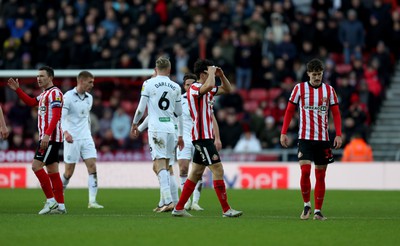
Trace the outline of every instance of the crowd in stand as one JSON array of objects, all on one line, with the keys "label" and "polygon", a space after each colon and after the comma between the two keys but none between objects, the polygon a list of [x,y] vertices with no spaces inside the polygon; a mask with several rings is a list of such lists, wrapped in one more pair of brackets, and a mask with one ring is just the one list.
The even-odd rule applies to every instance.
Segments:
[{"label": "crowd in stand", "polygon": [[[306,81],[305,64],[311,59],[317,57],[325,62],[324,82],[332,85],[338,94],[343,121],[344,144],[348,143],[352,135],[357,132],[367,139],[369,126],[374,123],[396,62],[400,55],[400,11],[397,1],[373,0],[368,1],[294,0],[169,0],[113,0],[98,1],[92,0],[33,1],[11,0],[0,2],[0,69],[35,69],[44,64],[54,67],[56,74],[55,81],[66,91],[71,87],[71,79],[57,79],[57,69],[89,69],[93,68],[114,69],[122,68],[127,69],[153,68],[157,57],[164,54],[170,58],[173,68],[172,79],[181,84],[184,73],[191,71],[195,60],[199,58],[209,58],[223,69],[236,88],[234,92],[218,99],[215,106],[223,147],[244,151],[254,151],[255,146],[264,149],[280,148],[279,139],[281,123],[291,89],[297,82]],[[92,128],[99,151],[143,149],[148,138],[133,139],[129,137],[129,128],[140,92],[142,77],[129,81],[112,78],[96,78],[92,119]],[[8,93],[3,85],[0,89],[2,103],[11,132],[8,142],[0,142],[0,149],[29,149],[36,143],[36,111],[29,108]],[[288,135],[295,147],[297,136],[297,120],[292,120]],[[24,87],[33,94],[38,86],[32,82]]]}]

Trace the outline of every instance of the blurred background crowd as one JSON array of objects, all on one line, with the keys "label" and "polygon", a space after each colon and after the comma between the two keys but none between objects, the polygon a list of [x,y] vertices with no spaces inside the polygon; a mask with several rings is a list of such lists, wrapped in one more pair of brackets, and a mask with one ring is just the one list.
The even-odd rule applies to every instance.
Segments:
[{"label": "blurred background crowd", "polygon": [[[370,126],[374,122],[400,53],[400,9],[397,1],[374,0],[171,0],[104,0],[62,0],[58,1],[44,0],[10,0],[0,2],[0,69],[35,69],[44,64],[54,67],[56,76],[55,82],[64,92],[75,85],[75,78],[57,78],[57,69],[130,69],[153,68],[157,57],[161,55],[169,56],[172,64],[172,79],[181,84],[184,73],[191,71],[195,60],[199,58],[211,59],[222,69],[235,87],[234,93],[219,97],[215,104],[215,112],[218,120],[223,148],[246,152],[264,149],[278,149],[281,124],[290,92],[296,83],[306,81],[305,64],[314,57],[322,59],[325,64],[324,82],[332,85],[338,94],[343,122],[343,134],[345,145],[349,142],[352,135],[358,133],[368,140]],[[132,140],[129,136],[131,121],[140,96],[140,87],[145,78],[96,78],[93,93],[92,130],[99,151],[130,150],[142,151],[146,148],[147,136]],[[1,103],[11,130],[11,137],[6,141],[0,142],[0,149],[32,149],[36,143],[37,133],[37,111],[26,106],[6,87],[6,79],[2,79],[0,89]],[[288,134],[294,148],[297,140],[298,119],[291,122]],[[30,95],[38,95],[36,82],[34,78],[22,84]]]}]

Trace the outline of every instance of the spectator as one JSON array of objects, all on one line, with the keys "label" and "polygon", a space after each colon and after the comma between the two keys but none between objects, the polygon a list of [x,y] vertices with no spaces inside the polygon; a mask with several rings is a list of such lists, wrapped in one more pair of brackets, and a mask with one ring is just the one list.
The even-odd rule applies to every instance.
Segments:
[{"label": "spectator", "polygon": [[104,136],[102,137],[98,146],[98,148],[101,152],[105,153],[112,152],[117,150],[119,145],[118,141],[115,139],[113,133],[111,129],[107,129],[103,134]]},{"label": "spectator", "polygon": [[350,143],[345,146],[342,158],[342,162],[372,162],[373,160],[373,153],[371,148],[365,141],[359,133],[355,133],[351,139]]},{"label": "spectator", "polygon": [[265,119],[265,126],[263,130],[260,135],[260,139],[262,148],[265,149],[279,148],[280,134],[279,130],[276,126],[274,117],[268,115]]},{"label": "spectator", "polygon": [[219,123],[218,123],[220,127],[220,135],[223,149],[233,149],[243,132],[243,129],[240,123],[237,118],[237,114],[233,111],[232,110],[229,112],[227,112],[226,119],[226,121]]},{"label": "spectator", "polygon": [[251,87],[252,69],[251,65],[252,63],[252,52],[250,42],[248,35],[244,34],[240,34],[240,41],[239,45],[236,49],[235,53],[236,75],[236,87],[239,89],[248,89]]},{"label": "spectator", "polygon": [[249,126],[246,125],[242,128],[244,128],[243,133],[239,140],[236,144],[234,148],[235,153],[236,152],[247,153],[253,153],[258,152],[262,150],[260,141],[257,138],[254,133],[250,130]]},{"label": "spectator", "polygon": [[122,107],[118,107],[112,118],[111,123],[111,127],[113,134],[114,137],[119,143],[121,147],[123,145],[123,141],[129,136],[131,120],[130,116],[126,113]]},{"label": "spectator", "polygon": [[8,19],[7,21],[7,25],[10,31],[11,35],[11,37],[19,39],[21,39],[26,31],[28,31],[33,25],[34,24],[32,20],[28,19],[18,18],[14,19]]},{"label": "spectator", "polygon": [[362,58],[362,48],[364,44],[364,27],[362,23],[357,19],[357,13],[353,9],[349,9],[347,13],[347,20],[343,21],[340,26],[339,31],[339,37],[341,42],[343,46],[344,59],[346,64],[350,64],[352,56],[356,59]]}]

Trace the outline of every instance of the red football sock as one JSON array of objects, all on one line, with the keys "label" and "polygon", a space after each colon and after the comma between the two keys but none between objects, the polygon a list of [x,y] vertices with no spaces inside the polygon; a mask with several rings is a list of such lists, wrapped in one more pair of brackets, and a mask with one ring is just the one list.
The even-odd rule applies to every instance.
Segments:
[{"label": "red football sock", "polygon": [[315,209],[317,209],[321,210],[324,199],[325,191],[325,177],[326,169],[315,169],[316,181],[314,194],[315,204]]},{"label": "red football sock", "polygon": [[63,204],[64,202],[63,186],[61,178],[59,173],[50,173],[49,176],[53,187],[53,191],[56,201]]},{"label": "red football sock", "polygon": [[311,184],[310,177],[311,169],[311,165],[301,165],[301,173],[300,184],[303,200],[305,203],[310,201]]},{"label": "red football sock", "polygon": [[182,194],[181,192],[180,198],[175,208],[176,210],[180,210],[184,209],[184,206],[192,194],[196,186],[196,183],[195,183],[189,179],[187,179],[183,187]]},{"label": "red football sock", "polygon": [[39,170],[35,172],[34,172],[38,179],[41,185],[43,191],[47,199],[53,198],[54,196],[53,192],[52,187],[49,176],[43,168]]},{"label": "red football sock", "polygon": [[230,207],[227,201],[227,197],[225,184],[223,180],[214,180],[213,183],[215,192],[216,192],[218,198],[223,210],[223,212],[225,212],[230,209]]}]

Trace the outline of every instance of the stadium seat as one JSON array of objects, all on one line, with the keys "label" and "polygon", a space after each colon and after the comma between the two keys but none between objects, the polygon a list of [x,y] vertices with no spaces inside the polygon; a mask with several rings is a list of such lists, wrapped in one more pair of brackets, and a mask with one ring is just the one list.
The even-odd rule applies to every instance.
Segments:
[{"label": "stadium seat", "polygon": [[247,100],[249,101],[245,101],[244,106],[244,110],[248,112],[253,113],[257,110],[259,106],[259,102],[255,100]]},{"label": "stadium seat", "polygon": [[268,98],[268,93],[266,89],[260,88],[252,88],[254,89],[250,89],[249,94],[249,96],[248,94],[250,100],[255,100],[259,102],[262,101],[266,101]]},{"label": "stadium seat", "polygon": [[352,69],[352,65],[348,64],[337,64],[336,67],[336,71],[337,73],[343,75],[341,74],[346,74],[350,72]]},{"label": "stadium seat", "polygon": [[282,94],[282,89],[280,88],[272,88],[268,91],[269,97],[269,102],[273,102],[278,96]]},{"label": "stadium seat", "polygon": [[134,107],[134,103],[130,101],[126,100],[124,100],[121,102],[121,106],[127,114],[132,115],[134,114],[136,107]]},{"label": "stadium seat", "polygon": [[244,89],[239,89],[241,90],[237,90],[237,92],[241,97],[243,100],[243,101],[247,101],[249,98],[249,91]]}]

